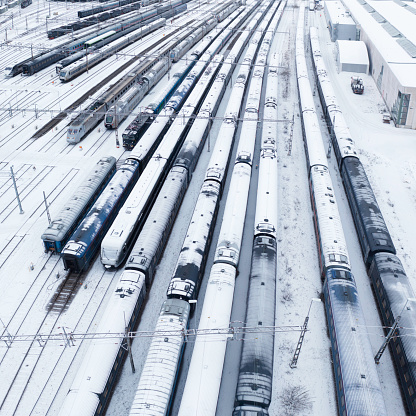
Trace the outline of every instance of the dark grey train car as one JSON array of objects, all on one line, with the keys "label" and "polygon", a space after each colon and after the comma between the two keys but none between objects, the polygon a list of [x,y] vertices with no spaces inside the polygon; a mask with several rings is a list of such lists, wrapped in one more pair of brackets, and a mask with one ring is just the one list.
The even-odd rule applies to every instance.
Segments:
[{"label": "dark grey train car", "polygon": [[113,175],[116,169],[116,159],[113,157],[103,157],[98,161],[96,165],[86,178],[83,179],[75,192],[63,207],[61,211],[51,223],[41,237],[44,243],[45,248],[45,252],[50,251],[60,253],[71,235],[83,218]]},{"label": "dark grey train car", "polygon": [[416,341],[414,329],[416,325],[416,310],[415,295],[408,278],[398,257],[392,254],[384,253],[377,253],[374,257],[369,273],[386,333],[400,315],[399,327],[389,344],[395,367],[399,380],[405,404],[409,415],[416,415]]},{"label": "dark grey train car", "polygon": [[381,252],[395,254],[396,251],[380,209],[364,169],[360,160],[354,157],[349,157],[344,159],[341,173],[357,232],[366,266],[369,267],[372,261],[374,254]]},{"label": "dark grey train car", "polygon": [[[274,333],[260,333],[246,334],[243,346],[233,416],[253,414],[258,415],[268,415],[267,409],[270,405],[272,392],[274,345]],[[250,282],[246,320],[246,327],[255,327],[260,326],[271,327],[275,326],[275,297],[277,254],[276,240],[267,236],[257,236],[254,241],[250,278]],[[258,413],[248,413],[247,406],[254,405]]]}]

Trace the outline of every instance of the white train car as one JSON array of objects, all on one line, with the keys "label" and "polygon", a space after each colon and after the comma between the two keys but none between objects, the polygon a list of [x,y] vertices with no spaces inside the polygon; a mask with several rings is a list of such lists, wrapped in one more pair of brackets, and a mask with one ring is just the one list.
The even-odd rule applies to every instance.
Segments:
[{"label": "white train car", "polygon": [[167,299],[163,304],[156,326],[155,331],[165,331],[170,333],[170,335],[160,336],[153,337],[144,367],[141,375],[139,385],[129,415],[133,416],[137,415],[146,416],[166,415],[170,407],[171,397],[171,392],[176,378],[176,374],[180,360],[175,360],[174,358],[181,355],[184,340],[182,333],[186,328],[190,311],[190,306],[188,302],[177,299]]},{"label": "white train car", "polygon": [[[115,333],[124,334],[126,329],[126,317],[131,317],[130,321],[127,326],[129,332],[134,326],[146,294],[146,287],[144,274],[133,273],[129,271],[125,271],[120,278],[110,301],[112,308],[107,308],[97,328],[96,333],[101,335],[96,340],[92,340],[83,358],[82,363],[68,392],[58,416],[92,416],[102,414],[110,397],[110,393],[116,381],[115,375],[117,368],[123,361],[126,352],[125,341],[122,337],[113,337]],[[104,337],[108,333],[108,338]]]},{"label": "white train car", "polygon": [[340,168],[341,162],[345,157],[352,156],[357,156],[357,151],[349,129],[344,117],[338,105],[337,99],[326,70],[320,50],[317,28],[310,27],[310,40],[313,53],[314,70],[318,80],[317,85],[321,101],[325,103],[323,107],[324,114],[326,118],[329,131],[333,139],[334,149]]}]

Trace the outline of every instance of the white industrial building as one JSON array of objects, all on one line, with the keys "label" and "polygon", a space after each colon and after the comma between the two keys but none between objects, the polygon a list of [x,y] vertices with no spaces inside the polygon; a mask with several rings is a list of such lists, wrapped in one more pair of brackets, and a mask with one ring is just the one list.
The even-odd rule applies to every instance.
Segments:
[{"label": "white industrial building", "polygon": [[345,8],[341,1],[326,1],[324,5],[324,13],[328,28],[330,32],[330,36],[332,41],[341,40],[358,40],[357,37],[356,25],[354,21],[351,17],[349,13]]},{"label": "white industrial building", "polygon": [[351,72],[368,74],[369,70],[369,60],[367,51],[367,47],[363,41],[336,40],[337,60],[337,64],[339,72]]},{"label": "white industrial building", "polygon": [[360,39],[366,44],[370,61],[370,72],[391,114],[396,126],[416,129],[416,8],[399,0],[389,1],[343,0],[345,6],[349,11],[355,22],[360,33]]}]

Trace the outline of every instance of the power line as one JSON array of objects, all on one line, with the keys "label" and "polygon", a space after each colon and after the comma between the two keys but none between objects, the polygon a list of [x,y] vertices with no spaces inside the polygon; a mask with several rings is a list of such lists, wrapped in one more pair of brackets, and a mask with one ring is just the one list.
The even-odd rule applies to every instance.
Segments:
[{"label": "power line", "polygon": [[75,346],[76,341],[91,340],[113,340],[121,342],[126,339],[143,338],[161,338],[178,337],[183,338],[184,342],[192,342],[198,336],[225,335],[227,339],[240,341],[244,340],[241,336],[252,334],[273,334],[282,332],[301,331],[304,326],[295,325],[289,326],[272,326],[246,327],[230,326],[226,328],[199,329],[175,330],[147,331],[137,331],[118,333],[117,332],[111,333],[77,333],[69,331],[63,327],[59,327],[60,332],[46,334],[12,335],[6,329],[6,334],[0,335],[0,342],[4,342],[9,349],[13,344],[23,342],[38,343],[41,348],[48,342],[56,342],[60,343],[64,342],[65,346]]}]

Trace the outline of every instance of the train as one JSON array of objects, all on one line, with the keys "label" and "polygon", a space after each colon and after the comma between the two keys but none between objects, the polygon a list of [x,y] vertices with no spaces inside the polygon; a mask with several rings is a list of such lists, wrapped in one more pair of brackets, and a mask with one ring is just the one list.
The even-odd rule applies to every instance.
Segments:
[{"label": "train", "polygon": [[122,134],[122,139],[123,147],[127,150],[132,150],[136,145],[143,134],[146,127],[150,125],[149,121],[153,121],[168,101],[174,92],[186,76],[191,67],[190,63],[184,63],[180,69],[175,73],[167,83],[164,89],[158,93],[154,100],[154,102],[149,104],[144,110],[139,109],[139,114],[135,118],[128,126]]},{"label": "train", "polygon": [[21,8],[25,8],[32,4],[32,0],[23,0],[20,5],[21,5]]},{"label": "train", "polygon": [[363,165],[360,160],[354,143],[341,110],[338,104],[324,63],[321,54],[317,29],[310,27],[310,38],[312,54],[312,61],[317,83],[318,92],[327,122],[332,144],[340,173],[353,218],[364,261],[386,333],[393,325],[396,320],[400,319],[400,326],[395,332],[389,346],[404,401],[405,406],[409,415],[416,415],[416,378],[414,350],[415,342],[412,336],[408,336],[413,330],[416,319],[416,309],[409,300],[415,298],[415,293],[411,285],[400,260],[397,256],[395,247]]},{"label": "train", "polygon": [[89,69],[93,67],[108,57],[113,55],[120,50],[146,35],[164,26],[166,22],[166,19],[158,19],[153,22],[146,25],[134,31],[127,35],[121,37],[98,49],[94,48],[92,53],[83,56],[78,60],[70,64],[64,68],[61,60],[61,66],[62,68],[59,73],[59,78],[61,82],[66,82],[73,79]]},{"label": "train", "polygon": [[[186,75],[187,71],[179,70],[166,85],[165,90],[160,93],[153,103],[151,103],[144,109],[139,112],[138,116],[133,120],[122,134],[123,145],[127,150],[131,150],[137,143],[143,133],[144,129],[148,126],[165,105],[171,94]],[[173,62],[178,62],[184,55],[201,37],[195,36],[193,32],[172,51],[171,55]],[[221,22],[239,7],[238,1],[228,4],[216,13],[215,10],[210,12],[215,14],[215,20]],[[212,17],[204,21],[200,27],[196,29],[196,32],[208,33],[216,24]]]},{"label": "train", "polygon": [[[86,111],[80,114],[69,123],[67,134],[67,142],[73,144],[79,143],[105,116],[105,114],[108,110],[117,100],[140,80],[143,74],[150,70],[160,59],[166,59],[171,50],[180,42],[181,38],[174,38],[154,53],[156,57],[142,58],[140,64],[127,74],[107,91],[100,95],[89,107]],[[182,5],[175,9],[174,12],[178,11],[187,5]],[[149,88],[154,86],[149,84]],[[188,31],[192,31],[191,27]]]},{"label": "train", "polygon": [[139,0],[121,0],[113,2],[109,2],[102,6],[94,7],[90,9],[86,9],[78,11],[78,17],[81,18],[87,17],[96,14],[124,6],[131,3],[136,3],[136,2],[140,3],[140,6],[143,7],[142,2]]},{"label": "train", "polygon": [[[207,119],[196,120],[192,129],[200,134],[188,134],[189,144],[184,144],[164,183],[157,199],[129,258],[129,266],[125,268],[117,283],[116,288],[97,330],[103,332],[123,330],[127,318],[129,331],[135,326],[158,262],[169,236],[170,231],[191,177],[191,169],[196,163],[188,151],[190,146],[194,149],[193,153],[197,159],[204,142],[211,120]],[[101,414],[107,403],[112,386],[116,377],[116,372],[121,368],[120,363],[125,354],[124,342],[111,343],[93,342],[87,351],[81,370],[77,374],[61,409],[60,416],[78,415],[79,409],[91,409],[87,415]],[[187,322],[187,316],[189,312],[189,304],[184,305],[176,299],[165,301],[161,311],[169,321],[169,328],[174,320],[179,331],[183,327],[183,322]],[[214,82],[213,86],[206,100],[221,97],[226,85],[220,85]],[[167,342],[162,338],[166,348],[175,349],[175,342]],[[183,162],[183,151],[189,158],[190,163],[187,168]],[[195,123],[204,123],[205,127],[196,127]],[[216,93],[210,94],[214,88]],[[225,80],[221,78],[223,84]]]},{"label": "train", "polygon": [[305,5],[300,8],[296,37],[296,71],[301,113],[302,128],[307,165],[317,249],[321,276],[323,283],[323,291],[329,338],[331,342],[331,350],[338,411],[339,416],[348,414],[387,415],[385,403],[368,335],[356,332],[357,327],[366,325],[360,299],[351,267],[344,234],[331,179],[328,167],[328,163],[320,129],[309,78],[305,54],[304,32],[305,22]]},{"label": "train", "polygon": [[[85,43],[91,39],[104,33],[111,31],[116,31],[115,35],[106,41],[111,41],[118,38],[122,33],[126,34],[140,27],[144,22],[148,23],[159,18],[168,18],[176,14],[183,12],[186,8],[186,4],[181,4],[181,0],[175,0],[176,7],[170,7],[165,12],[161,9],[145,12],[138,12],[135,16],[118,23],[111,25],[106,28],[61,46],[46,53],[37,55],[34,59],[30,58],[23,61],[13,66],[9,72],[9,76],[14,76],[21,72],[25,75],[31,75],[63,59],[69,55],[85,48]],[[156,14],[160,11],[160,14]]]},{"label": "train", "polygon": [[[72,23],[62,26],[48,30],[47,35],[49,39],[54,39],[65,35],[69,33],[73,33],[79,30],[119,16],[130,12],[136,10],[140,9],[140,2],[136,2],[120,8],[115,8],[109,11],[105,11],[101,13],[94,15],[91,17],[83,18]],[[152,17],[158,14],[156,10],[147,10],[149,11],[139,12],[139,21]]]},{"label": "train", "polygon": [[101,241],[138,178],[139,174],[139,161],[129,157],[116,172],[104,190],[90,209],[85,217],[70,238],[62,250],[61,255],[65,270],[71,270],[71,272],[80,273],[87,270],[95,255]]},{"label": "train", "polygon": [[116,171],[116,159],[113,157],[102,157],[96,164],[92,170],[80,183],[76,191],[65,204],[55,219],[53,219],[41,237],[43,241],[45,252],[60,253],[73,232],[107,184]]},{"label": "train", "polygon": [[[259,172],[252,255],[246,316],[244,322],[247,327],[257,327],[260,321],[262,326],[271,327],[275,326],[276,292],[277,252],[277,242],[276,238],[278,219],[277,195],[278,189],[277,142],[277,126],[272,120],[278,120],[277,108],[278,96],[278,77],[279,55],[272,55],[268,69],[266,96],[264,104],[264,120],[262,132],[259,168]],[[273,379],[274,334],[269,333],[265,334],[245,334],[239,371],[233,412],[233,416],[241,416],[257,412],[257,415],[268,415],[268,408],[271,402]]]}]

